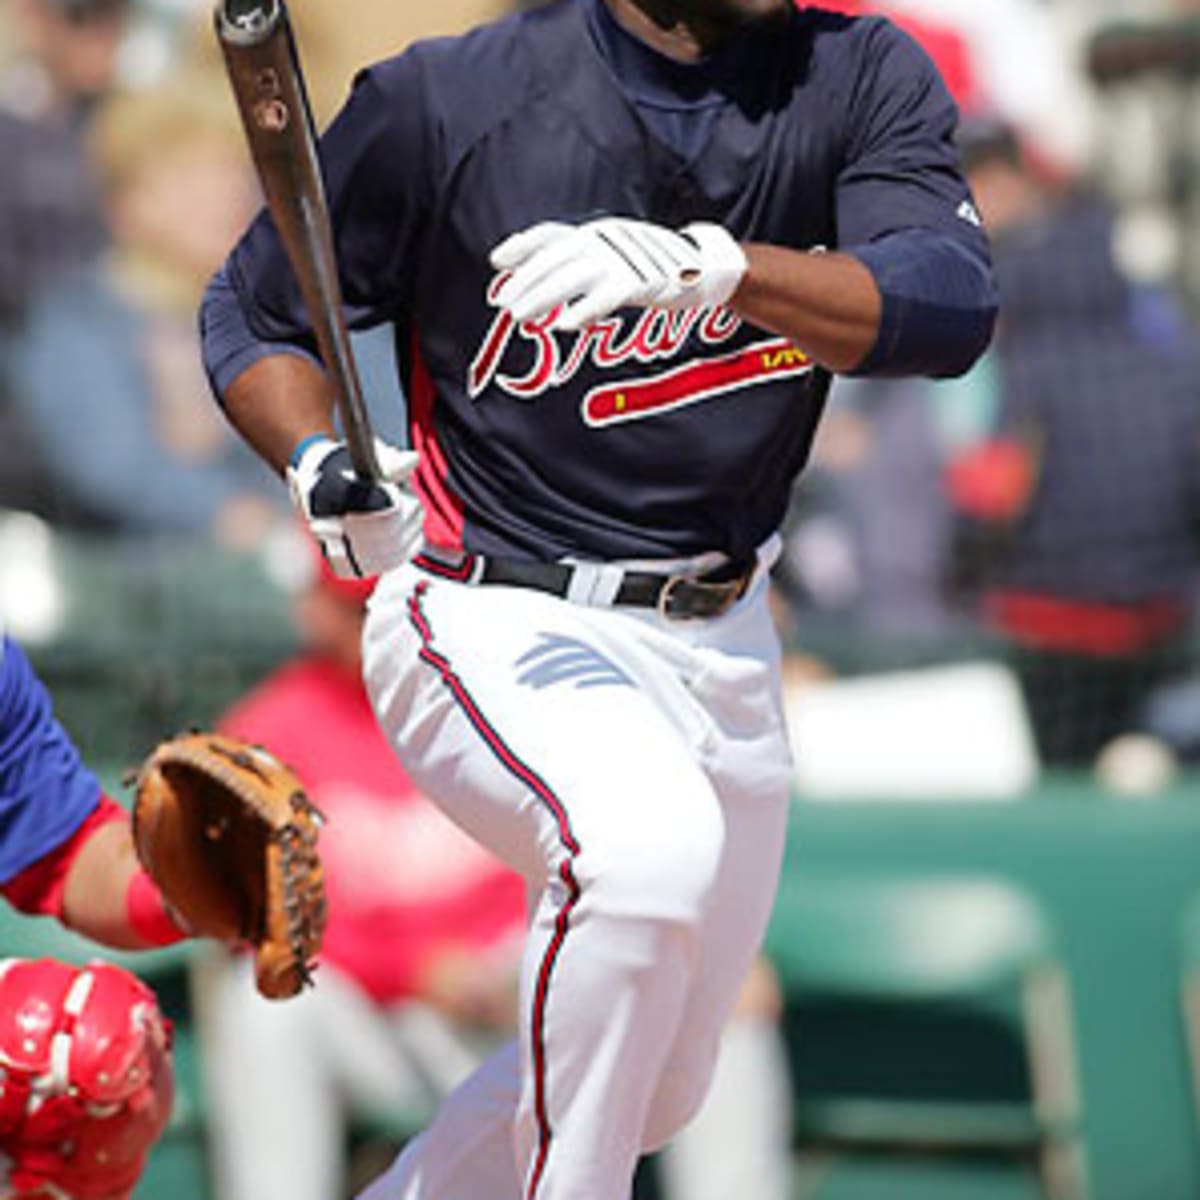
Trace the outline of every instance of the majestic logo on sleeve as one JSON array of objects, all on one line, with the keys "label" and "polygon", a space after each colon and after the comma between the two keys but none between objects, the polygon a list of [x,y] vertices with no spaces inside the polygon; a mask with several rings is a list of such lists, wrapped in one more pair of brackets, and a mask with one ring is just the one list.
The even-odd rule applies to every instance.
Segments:
[{"label": "majestic logo on sleeve", "polygon": [[[473,400],[493,385],[512,397],[528,401],[569,383],[587,364],[604,372],[628,364],[664,364],[662,369],[590,388],[581,399],[581,412],[587,425],[599,427],[655,416],[760,383],[809,374],[814,369],[811,359],[786,338],[770,336],[741,347],[726,349],[743,327],[741,319],[726,307],[673,312],[648,308],[633,321],[619,315],[601,320],[576,333],[553,330],[558,310],[538,321],[518,322],[506,310],[498,310],[469,369],[468,391]],[[515,344],[523,346],[533,359],[524,374],[508,374],[500,368],[507,352]],[[706,349],[704,356],[671,365],[693,336]],[[492,301],[506,276],[499,276],[488,291]]]}]

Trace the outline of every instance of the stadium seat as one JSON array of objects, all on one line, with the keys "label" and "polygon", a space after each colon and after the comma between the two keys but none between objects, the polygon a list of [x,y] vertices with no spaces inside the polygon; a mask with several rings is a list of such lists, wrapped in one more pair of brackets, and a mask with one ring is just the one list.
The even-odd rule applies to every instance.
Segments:
[{"label": "stadium seat", "polygon": [[802,1172],[806,1197],[820,1195],[821,1181],[842,1154],[855,1150],[916,1152],[975,1151],[1036,1159],[1044,1193],[1053,1200],[1085,1200],[1087,1191],[1068,989],[1044,915],[1030,895],[1004,882],[984,877],[898,878],[808,877],[788,882],[789,937],[774,949],[790,995],[844,1002],[930,1007],[943,1014],[957,1007],[990,1009],[1005,994],[1016,997],[1017,1027],[1028,1063],[1029,1098],[995,1100],[960,1097],[933,1100],[904,1095],[797,1097],[797,1130],[805,1159],[819,1168]]}]

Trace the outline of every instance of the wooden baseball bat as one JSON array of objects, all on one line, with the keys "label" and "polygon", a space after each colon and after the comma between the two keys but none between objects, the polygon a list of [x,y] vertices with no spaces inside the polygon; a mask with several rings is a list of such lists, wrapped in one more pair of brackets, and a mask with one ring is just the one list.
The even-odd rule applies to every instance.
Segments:
[{"label": "wooden baseball bat", "polygon": [[372,433],[343,310],[329,214],[316,149],[314,127],[294,36],[284,0],[217,0],[214,23],[254,163],[261,182],[269,210],[299,284],[324,365],[332,381],[343,432],[356,473],[363,479],[379,478]]}]

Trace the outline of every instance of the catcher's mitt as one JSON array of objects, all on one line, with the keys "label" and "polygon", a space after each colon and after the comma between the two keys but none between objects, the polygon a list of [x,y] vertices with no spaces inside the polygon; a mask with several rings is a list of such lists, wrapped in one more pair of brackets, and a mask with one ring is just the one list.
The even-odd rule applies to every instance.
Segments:
[{"label": "catcher's mitt", "polygon": [[293,772],[262,748],[225,735],[195,731],[160,743],[138,772],[133,812],[134,839],[141,861],[183,923],[196,935],[250,943],[255,948],[257,989],[268,998],[289,998],[311,982],[312,960],[319,949],[326,916],[322,869],[316,846],[321,817]]}]

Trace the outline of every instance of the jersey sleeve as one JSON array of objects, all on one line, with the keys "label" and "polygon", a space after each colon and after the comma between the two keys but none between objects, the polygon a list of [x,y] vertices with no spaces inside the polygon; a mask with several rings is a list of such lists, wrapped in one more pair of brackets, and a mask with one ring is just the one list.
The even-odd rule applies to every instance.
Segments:
[{"label": "jersey sleeve", "polygon": [[[347,318],[352,328],[366,328],[394,318],[408,305],[414,283],[409,266],[412,250],[428,217],[434,172],[434,139],[429,131],[418,56],[411,52],[361,73],[344,107],[320,142],[320,155]],[[271,343],[285,343],[303,352],[313,352],[314,342],[299,287],[269,213],[261,212],[227,261],[218,287],[210,288],[201,321],[206,365],[217,383],[228,380],[230,362],[243,368],[256,358],[255,342],[267,353]],[[239,314],[223,310],[236,302]]]},{"label": "jersey sleeve", "polygon": [[902,230],[919,229],[944,232],[987,257],[987,244],[961,166],[955,140],[959,112],[931,59],[909,36],[884,19],[864,20],[864,43],[859,74],[850,105],[843,163],[836,182],[838,240],[842,247],[864,245]]},{"label": "jersey sleeve", "polygon": [[102,801],[99,781],[84,765],[76,748],[53,714],[50,698],[21,648],[9,638],[3,638],[0,662],[0,884],[7,884],[27,868],[69,841]]},{"label": "jersey sleeve", "polygon": [[964,373],[986,349],[994,326],[998,302],[987,239],[961,167],[954,139],[958,112],[933,63],[910,38],[884,20],[865,21],[866,43],[862,69],[850,110],[845,161],[836,185],[839,248],[862,262],[873,275],[882,297],[881,328],[874,348],[855,374],[952,376]]}]

